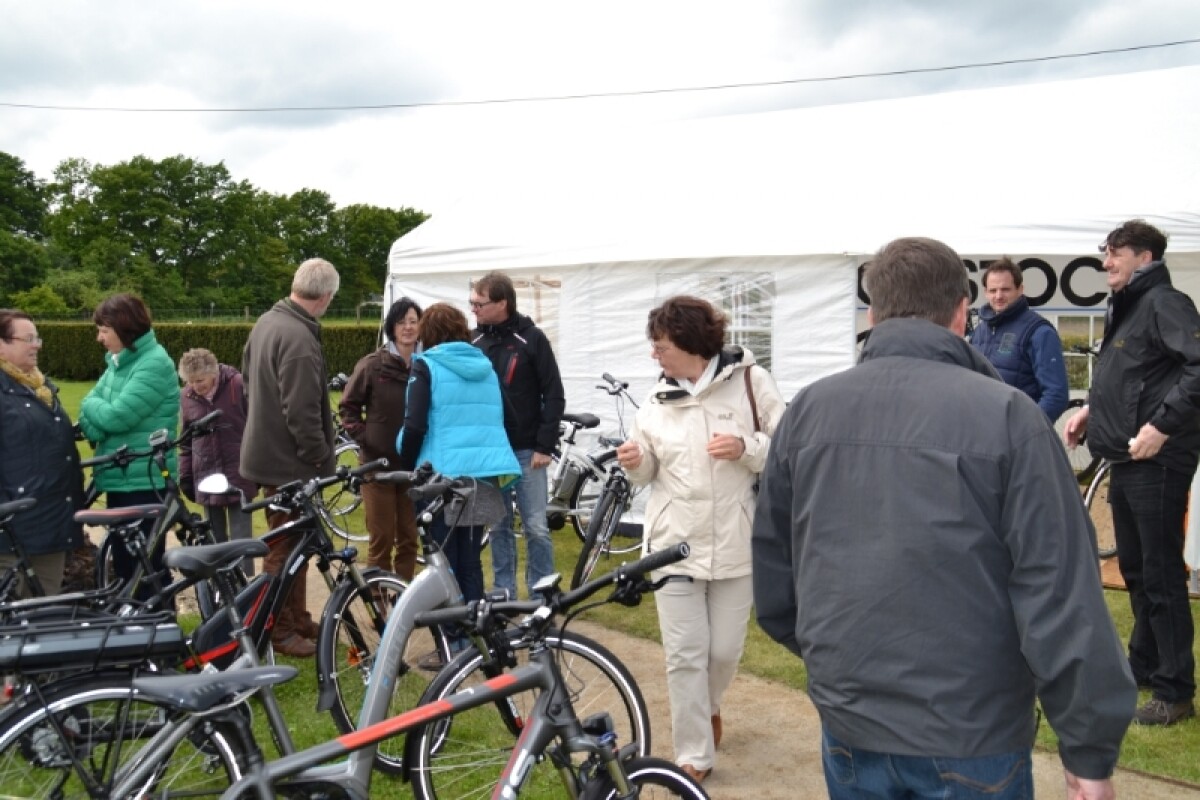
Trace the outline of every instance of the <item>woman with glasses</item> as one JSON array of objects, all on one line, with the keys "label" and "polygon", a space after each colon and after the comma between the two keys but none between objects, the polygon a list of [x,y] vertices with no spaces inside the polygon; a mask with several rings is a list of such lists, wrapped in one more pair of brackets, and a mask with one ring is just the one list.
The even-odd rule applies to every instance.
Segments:
[{"label": "woman with glasses", "polygon": [[721,699],[734,678],[743,647],[753,597],[750,539],[758,474],[764,465],[770,440],[785,407],[772,376],[742,347],[725,345],[726,317],[703,298],[676,295],[649,313],[647,331],[652,355],[663,373],[648,400],[639,410],[629,439],[616,452],[632,483],[651,486],[643,546],[649,553],[686,541],[692,549],[688,559],[661,571],[673,578],[655,594],[666,660],[675,762],[700,782],[710,775],[722,736]]},{"label": "woman with glasses", "polygon": [[[42,342],[31,316],[19,310],[0,309],[0,503],[30,497],[37,499],[36,507],[13,516],[12,529],[46,595],[60,593],[67,553],[81,542],[81,531],[72,518],[82,499],[82,474],[71,421],[59,400],[57,387],[38,369]],[[0,570],[6,569],[17,560],[7,540],[0,540]],[[33,594],[23,578],[19,590],[24,597]]]},{"label": "woman with glasses", "polygon": [[[385,319],[384,328],[387,344],[358,361],[342,395],[339,411],[343,427],[360,446],[364,462],[386,457],[390,464],[399,464],[396,441],[405,417],[405,400],[413,357],[416,351],[421,308],[412,298],[403,297],[392,304]],[[414,508],[406,485],[367,482],[361,488],[369,536],[368,564],[394,573],[410,582],[415,574],[418,543]]]},{"label": "woman with glasses", "polygon": [[[174,362],[157,340],[151,325],[151,314],[141,299],[131,294],[117,294],[103,301],[95,310],[93,320],[97,327],[97,340],[105,349],[106,371],[82,401],[79,422],[82,433],[95,445],[96,455],[106,455],[125,445],[134,452],[148,450],[150,434],[164,428],[173,440],[177,435],[180,406],[180,390]],[[95,477],[97,490],[105,492],[108,508],[119,508],[159,502],[158,490],[165,488],[165,481],[147,458],[134,461],[128,468],[100,470]],[[115,572],[123,581],[131,578],[137,566],[134,556],[120,546],[113,551]],[[151,554],[151,561],[156,570],[161,570],[165,536]],[[177,475],[177,456],[172,449],[167,455],[169,471]],[[151,588],[143,585],[135,594],[140,600],[151,595]],[[153,530],[154,519],[145,522],[147,536]]]}]

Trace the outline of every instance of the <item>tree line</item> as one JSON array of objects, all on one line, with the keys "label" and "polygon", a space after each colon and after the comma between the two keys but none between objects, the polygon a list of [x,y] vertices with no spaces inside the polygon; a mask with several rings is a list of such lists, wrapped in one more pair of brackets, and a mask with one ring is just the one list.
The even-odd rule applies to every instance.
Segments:
[{"label": "tree line", "polygon": [[333,309],[350,310],[383,288],[390,245],[428,217],[413,208],[392,209],[360,204],[337,208],[327,193],[307,188],[288,196],[269,193],[232,177],[223,163],[210,165],[179,155],[157,161],[141,156],[113,165],[97,165],[78,158],[61,161],[49,182],[40,179],[17,157],[0,151],[0,305],[22,309],[38,318],[86,316],[103,298],[118,292],[134,292],[152,309],[264,309],[288,292],[295,267],[308,257],[325,257],[337,266],[342,282]]}]

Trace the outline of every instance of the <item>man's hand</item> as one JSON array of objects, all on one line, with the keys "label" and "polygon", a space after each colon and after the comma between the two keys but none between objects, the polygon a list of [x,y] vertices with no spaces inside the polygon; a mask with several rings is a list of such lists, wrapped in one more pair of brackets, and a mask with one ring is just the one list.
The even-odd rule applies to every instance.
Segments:
[{"label": "man's hand", "polygon": [[530,462],[530,469],[543,469],[550,465],[552,461],[552,456],[538,452],[534,452],[531,457]]},{"label": "man's hand", "polygon": [[1079,778],[1064,768],[1064,772],[1067,788],[1066,797],[1070,800],[1115,800],[1116,794],[1111,779],[1096,780]]},{"label": "man's hand", "polygon": [[1139,431],[1137,437],[1129,441],[1129,451],[1133,460],[1147,460],[1156,456],[1169,437],[1161,432],[1150,423],[1146,423]]},{"label": "man's hand", "polygon": [[1085,405],[1073,416],[1068,421],[1064,429],[1064,441],[1069,448],[1075,448],[1080,442],[1086,432],[1089,414],[1089,408]]},{"label": "man's hand", "polygon": [[710,457],[720,460],[738,460],[745,452],[745,442],[739,435],[714,433],[706,447],[707,452]]}]

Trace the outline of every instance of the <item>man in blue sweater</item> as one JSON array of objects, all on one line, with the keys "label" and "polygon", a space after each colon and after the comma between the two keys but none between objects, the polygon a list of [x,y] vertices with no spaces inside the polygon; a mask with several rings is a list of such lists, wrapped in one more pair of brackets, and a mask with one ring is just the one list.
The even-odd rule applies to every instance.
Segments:
[{"label": "man in blue sweater", "polygon": [[1022,270],[1007,256],[988,265],[981,279],[988,303],[980,308],[980,323],[971,334],[970,341],[992,364],[1006,383],[1025,392],[1036,402],[1052,423],[1064,412],[1068,402],[1068,386],[1061,341],[1055,328],[1050,322],[1030,308],[1023,289]]}]

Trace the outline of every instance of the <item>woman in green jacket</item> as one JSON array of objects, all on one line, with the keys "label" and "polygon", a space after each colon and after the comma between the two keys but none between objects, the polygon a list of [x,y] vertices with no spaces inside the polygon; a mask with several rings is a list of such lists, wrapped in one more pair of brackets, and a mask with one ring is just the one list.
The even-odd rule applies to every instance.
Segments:
[{"label": "woman in green jacket", "polygon": [[[111,453],[123,445],[134,451],[149,449],[150,434],[164,428],[173,439],[177,435],[180,406],[180,391],[173,360],[158,342],[152,329],[150,312],[139,297],[119,293],[103,301],[94,313],[93,320],[97,326],[97,339],[106,349],[107,368],[96,385],[82,401],[79,420],[80,429],[95,446],[96,456]],[[97,490],[105,492],[108,508],[160,502],[158,493],[166,483],[149,458],[136,460],[126,468],[101,469],[95,474]],[[121,580],[129,580],[136,568],[136,559],[121,546],[114,549],[114,568]],[[150,556],[156,570],[160,570],[165,538]],[[177,474],[176,454],[172,450],[168,455],[168,468]],[[144,585],[136,595],[142,599],[152,592]],[[153,527],[153,520],[147,520],[144,529],[148,536]]]}]

